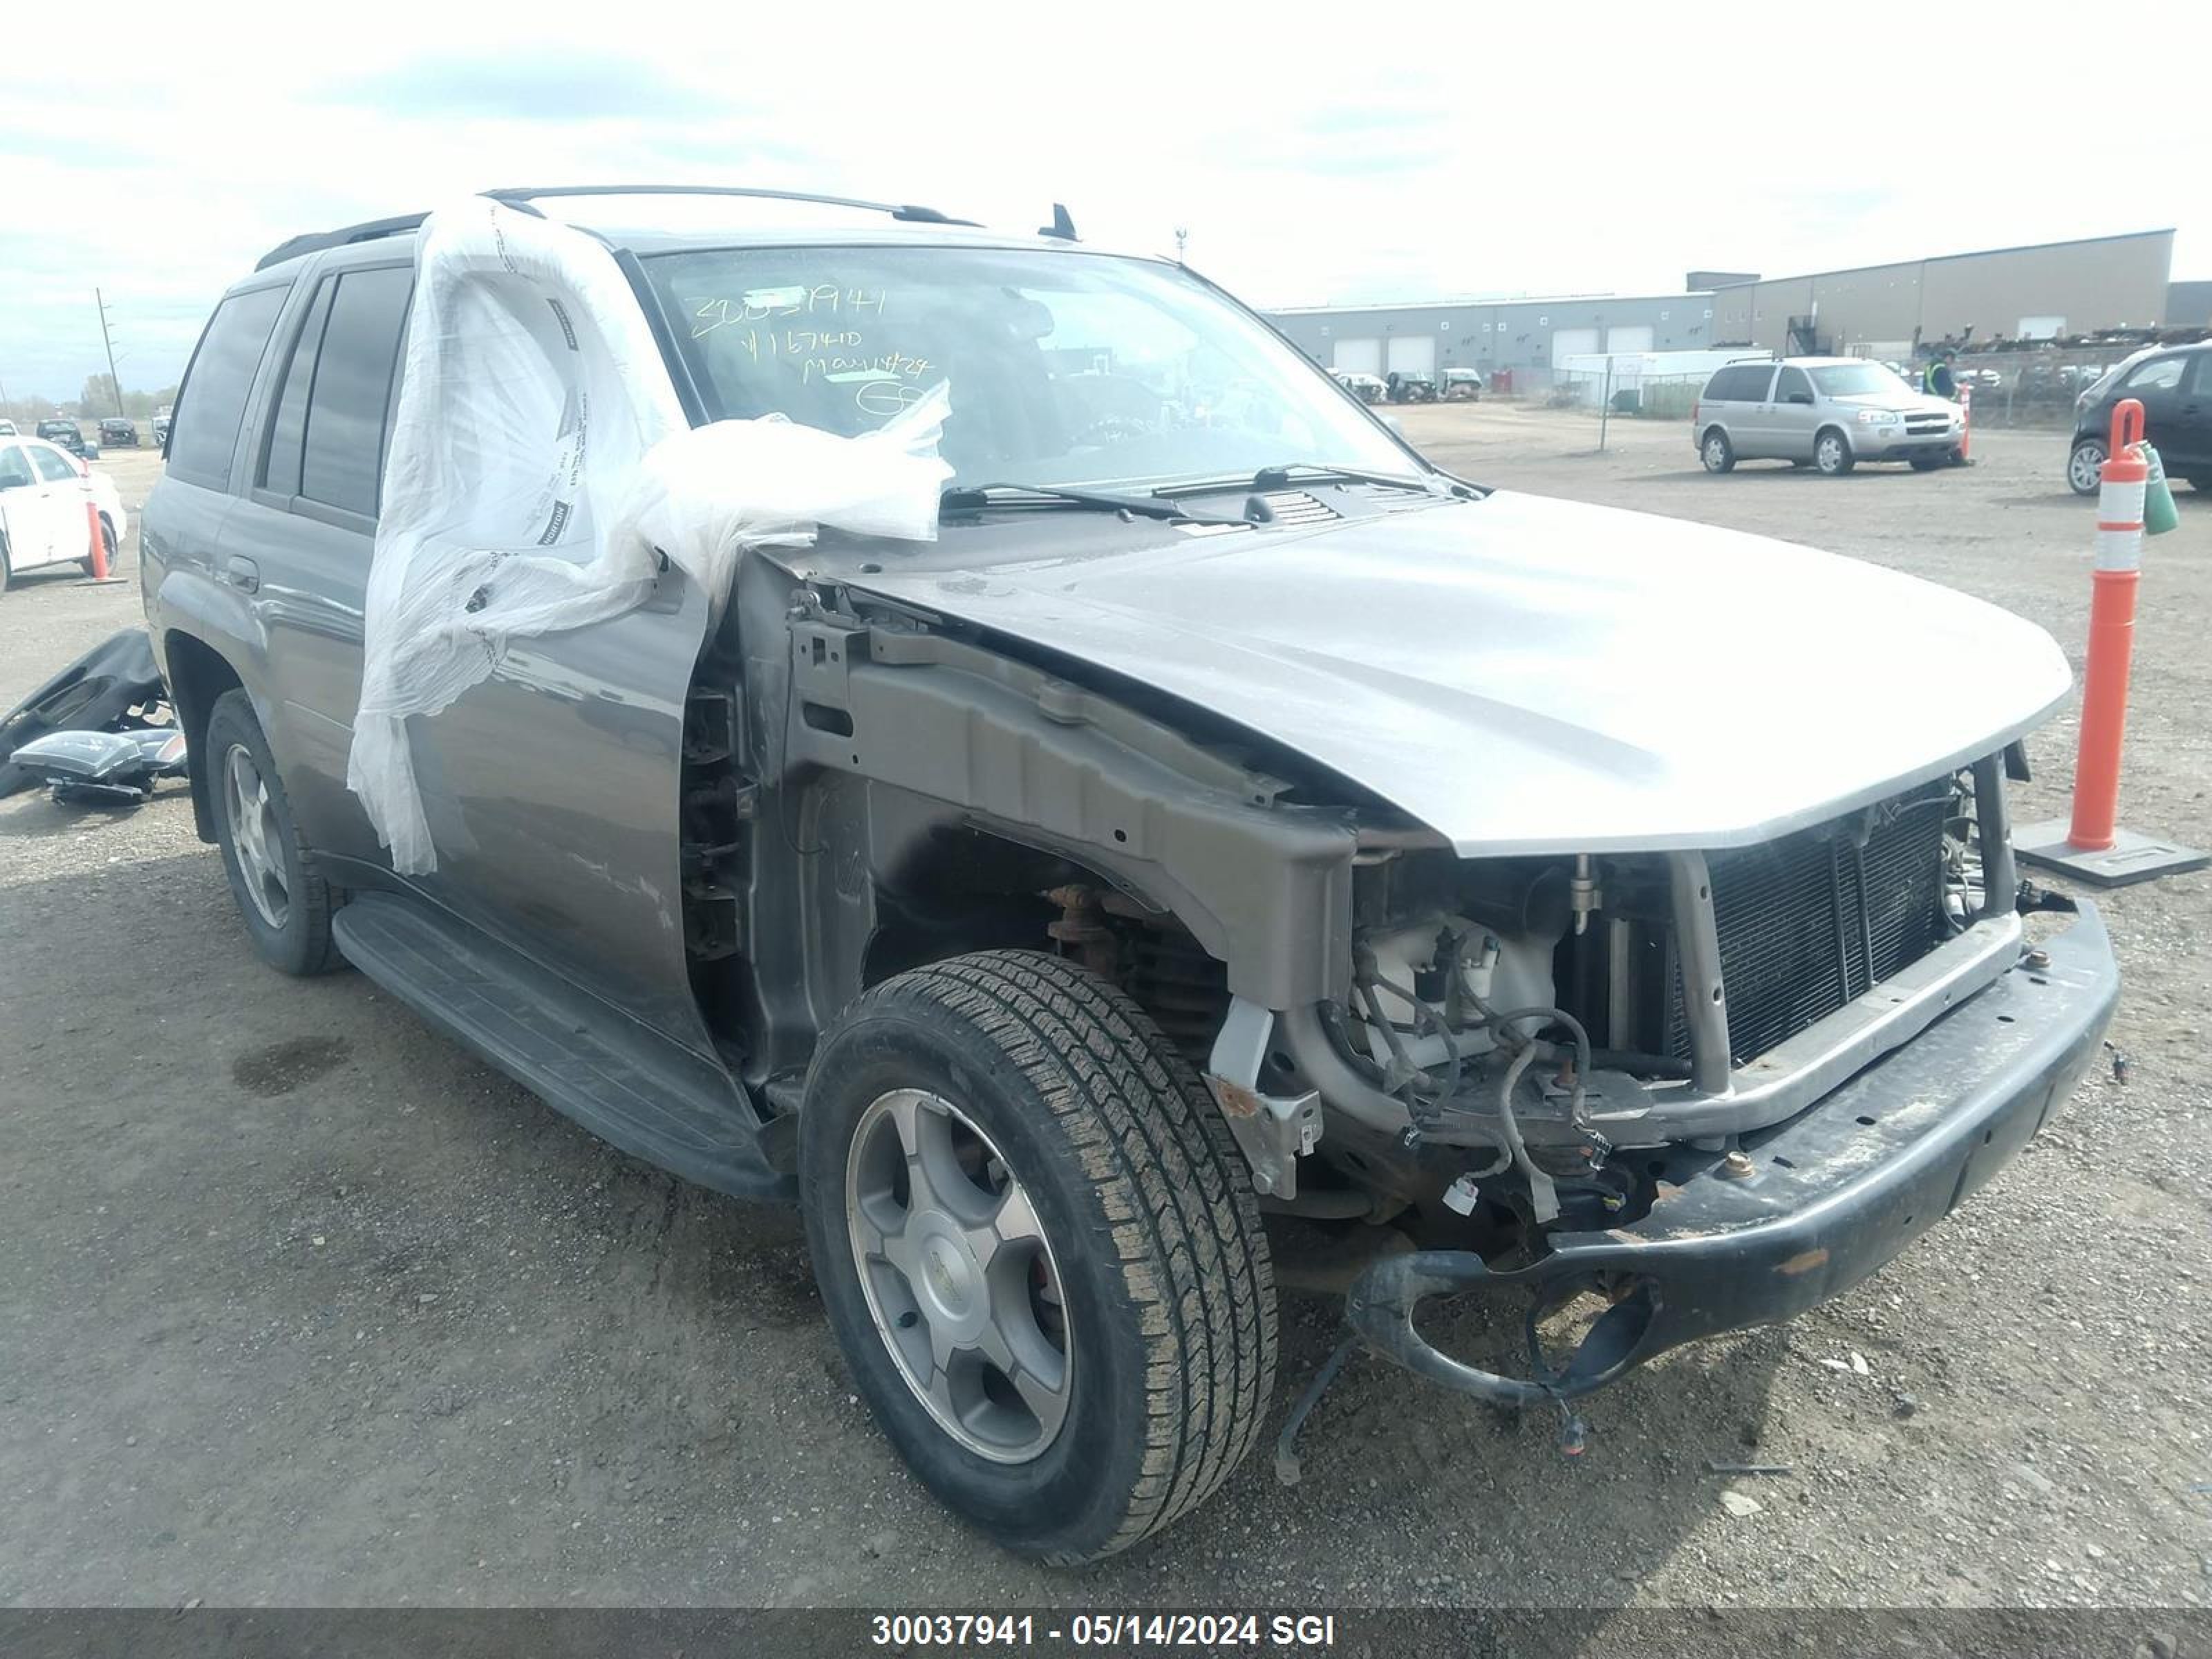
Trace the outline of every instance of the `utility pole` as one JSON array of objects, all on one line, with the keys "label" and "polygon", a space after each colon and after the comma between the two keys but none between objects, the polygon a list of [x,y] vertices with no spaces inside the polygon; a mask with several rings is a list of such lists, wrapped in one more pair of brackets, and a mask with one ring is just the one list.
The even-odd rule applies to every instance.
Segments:
[{"label": "utility pole", "polygon": [[123,396],[118,374],[104,301],[100,289],[95,287],[95,297],[100,317],[104,343],[110,368],[111,386],[115,400],[115,412],[118,416],[125,416]]}]

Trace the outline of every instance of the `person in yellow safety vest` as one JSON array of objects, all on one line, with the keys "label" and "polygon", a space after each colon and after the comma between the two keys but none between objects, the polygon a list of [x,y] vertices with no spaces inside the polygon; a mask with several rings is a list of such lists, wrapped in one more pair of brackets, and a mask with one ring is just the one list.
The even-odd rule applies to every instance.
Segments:
[{"label": "person in yellow safety vest", "polygon": [[1929,395],[1942,398],[1948,401],[1956,401],[1957,384],[1951,367],[1950,354],[1944,352],[1931,356],[1923,371],[1923,391]]}]

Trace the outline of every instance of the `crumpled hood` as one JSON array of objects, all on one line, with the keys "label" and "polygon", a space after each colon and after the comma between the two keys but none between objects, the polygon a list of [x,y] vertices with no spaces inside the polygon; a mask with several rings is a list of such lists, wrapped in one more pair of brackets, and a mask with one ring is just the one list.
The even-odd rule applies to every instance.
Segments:
[{"label": "crumpled hood", "polygon": [[1848,558],[1695,523],[1500,491],[1486,498],[1303,531],[1176,535],[1170,546],[951,571],[929,566],[837,578],[1131,676],[1273,738],[1366,787],[1448,837],[1462,855],[1721,847],[1756,842],[1863,804],[1998,747],[2037,723],[2069,690],[2068,665],[2047,633],[2008,612],[1954,591]]}]

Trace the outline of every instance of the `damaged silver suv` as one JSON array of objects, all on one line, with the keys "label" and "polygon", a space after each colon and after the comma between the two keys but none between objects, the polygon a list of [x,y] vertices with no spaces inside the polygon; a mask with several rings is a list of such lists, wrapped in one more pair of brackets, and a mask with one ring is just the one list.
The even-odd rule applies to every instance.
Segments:
[{"label": "damaged silver suv", "polygon": [[[604,622],[513,642],[451,706],[404,726],[437,867],[400,875],[347,781],[369,577],[420,216],[295,240],[227,295],[198,347],[143,530],[146,615],[185,732],[199,831],[219,846],[252,946],[293,974],[350,964],[615,1146],[725,1194],[801,1204],[824,1306],[857,1385],[896,1449],[949,1506],[1010,1548],[1072,1563],[1128,1547],[1202,1503],[1262,1435],[1278,1363],[1268,1226],[1299,1217],[1356,1260],[1346,1340],[1478,1398],[1560,1409],[1680,1343],[1795,1314],[1862,1280],[1985,1182],[2052,1115],[2093,1054],[2118,992],[2112,954],[2089,906],[2028,946],[2003,793],[2016,742],[2067,694],[2068,670],[2048,636],[2003,611],[1923,582],[1788,544],[1484,487],[1440,472],[1246,308],[1176,264],[1091,251],[1069,229],[1006,236],[913,208],[711,191],[674,232],[659,194],[496,192],[586,228],[619,268],[691,423],[780,416],[850,438],[948,385],[937,540],[908,543],[833,531],[743,552],[726,593],[665,568],[642,603]],[[1471,1291],[1525,1306],[1528,1352],[1448,1357],[1414,1328],[1424,1298]]]}]

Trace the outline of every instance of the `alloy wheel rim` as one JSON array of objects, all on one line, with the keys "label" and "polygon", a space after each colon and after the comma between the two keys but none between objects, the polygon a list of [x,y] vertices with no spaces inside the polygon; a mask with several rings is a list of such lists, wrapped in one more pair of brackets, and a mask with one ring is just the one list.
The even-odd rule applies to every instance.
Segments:
[{"label": "alloy wheel rim", "polygon": [[1029,1462],[1049,1449],[1066,1423],[1073,1389],[1073,1334],[1056,1261],[1028,1194],[988,1136],[948,1100],[923,1091],[902,1088],[881,1094],[862,1114],[848,1148],[845,1199],[854,1261],[872,1320],[903,1381],[941,1429],[969,1452],[1000,1464]]},{"label": "alloy wheel rim", "polygon": [[283,859],[277,851],[282,832],[276,822],[267,786],[250,750],[242,744],[233,744],[225,758],[223,774],[226,811],[242,883],[258,914],[273,929],[282,929],[289,915],[289,896]]},{"label": "alloy wheel rim", "polygon": [[1820,450],[1820,462],[1824,470],[1832,470],[1840,463],[1842,453],[1841,441],[1832,437],[1822,440]]},{"label": "alloy wheel rim", "polygon": [[2083,446],[2074,452],[2072,464],[2075,484],[2077,489],[2094,488],[2100,482],[2103,458],[2093,446]]},{"label": "alloy wheel rim", "polygon": [[1724,453],[1721,441],[1717,437],[1708,439],[1706,446],[1706,461],[1709,467],[1717,468]]}]

